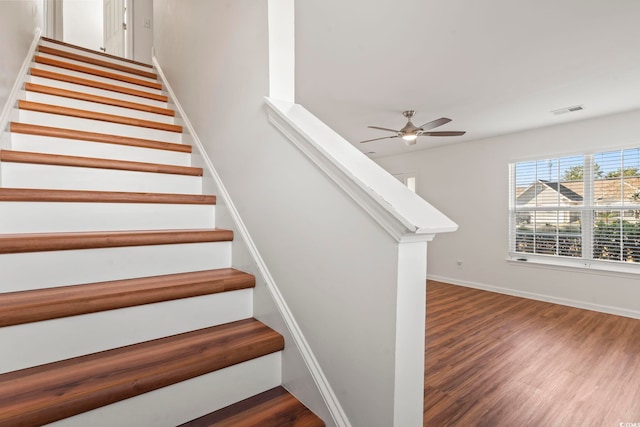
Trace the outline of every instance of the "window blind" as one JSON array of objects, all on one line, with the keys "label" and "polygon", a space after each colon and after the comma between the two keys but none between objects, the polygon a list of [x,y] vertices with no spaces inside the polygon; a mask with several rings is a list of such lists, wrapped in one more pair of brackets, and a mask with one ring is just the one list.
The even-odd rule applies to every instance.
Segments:
[{"label": "window blind", "polygon": [[601,261],[633,263],[640,262],[640,147],[592,154],[552,158],[514,163],[510,165],[510,252],[515,255],[527,254]]}]

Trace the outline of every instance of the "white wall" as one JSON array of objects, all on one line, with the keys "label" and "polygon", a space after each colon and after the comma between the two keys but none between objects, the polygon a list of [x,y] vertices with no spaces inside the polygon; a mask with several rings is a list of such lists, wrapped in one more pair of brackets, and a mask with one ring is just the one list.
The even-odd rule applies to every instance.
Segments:
[{"label": "white wall", "polygon": [[34,39],[36,28],[42,28],[43,18],[43,5],[42,0],[12,0],[10,1],[0,1],[0,109],[4,107],[10,92],[14,84],[30,45]]},{"label": "white wall", "polygon": [[69,43],[96,50],[104,46],[103,41],[103,0],[63,0],[63,41]]},{"label": "white wall", "polygon": [[[417,192],[460,225],[457,232],[438,236],[429,246],[428,272],[430,276],[456,283],[485,287],[499,287],[505,293],[530,293],[537,298],[558,300],[575,305],[640,316],[640,290],[637,277],[603,274],[574,269],[552,268],[509,263],[505,260],[508,253],[508,163],[533,157],[562,155],[589,150],[598,150],[640,143],[640,110],[601,118],[576,122],[461,144],[450,145],[408,154],[377,159],[378,163],[392,173],[414,170],[418,173]],[[463,262],[460,268],[456,263],[459,259]]]},{"label": "white wall", "polygon": [[[324,175],[267,121],[263,97],[269,93],[267,2],[243,0],[155,0],[154,5],[154,44],[158,60],[211,158],[287,302],[354,426],[387,427],[393,424],[395,349],[395,311],[398,251],[398,244],[358,206]],[[284,384],[333,426],[321,402],[310,386],[302,365],[284,362]],[[256,316],[268,320],[273,310],[263,289],[256,290]]]},{"label": "white wall", "polygon": [[152,56],[151,53],[153,42],[153,0],[129,0],[133,9],[133,22],[132,26],[133,34],[133,59],[140,62],[150,64]]}]

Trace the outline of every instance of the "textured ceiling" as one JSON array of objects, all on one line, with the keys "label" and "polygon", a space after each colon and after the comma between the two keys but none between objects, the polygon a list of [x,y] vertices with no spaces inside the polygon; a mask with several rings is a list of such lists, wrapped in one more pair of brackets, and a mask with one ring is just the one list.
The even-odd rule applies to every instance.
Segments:
[{"label": "textured ceiling", "polygon": [[[640,108],[640,0],[634,0],[402,0],[320,0],[296,2],[296,99],[304,106],[364,152],[373,151],[375,157],[431,148],[436,145],[466,142],[497,135]],[[359,144],[361,140],[385,136],[386,132],[367,129],[367,124],[398,129],[406,123],[400,112],[407,109],[417,110],[414,123],[418,125],[440,117],[448,117],[454,120],[436,130],[465,130],[466,136],[446,138],[422,137],[415,146],[407,146],[399,138]],[[554,116],[549,111],[578,104],[584,105],[584,111]]]}]

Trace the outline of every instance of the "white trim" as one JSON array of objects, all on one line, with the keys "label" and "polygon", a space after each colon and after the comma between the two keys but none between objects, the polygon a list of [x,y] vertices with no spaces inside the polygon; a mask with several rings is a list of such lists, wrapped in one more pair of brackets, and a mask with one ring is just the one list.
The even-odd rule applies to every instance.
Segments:
[{"label": "white trim", "polygon": [[[42,33],[42,28],[36,28],[34,35],[34,38],[28,50],[22,65],[11,90],[7,98],[7,100],[0,115],[0,130],[4,133],[7,127],[19,95],[24,83],[34,55]],[[9,147],[2,146],[1,148],[5,149]]]},{"label": "white trim", "polygon": [[512,253],[507,258],[507,262],[514,263],[514,265],[521,265],[533,267],[547,267],[557,269],[578,269],[583,272],[596,274],[629,278],[640,274],[640,269],[638,263],[630,263],[614,261],[591,260],[581,258],[563,257],[551,255],[543,255],[520,253]]},{"label": "white trim", "polygon": [[425,343],[426,288],[423,284],[427,265],[427,242],[422,242],[398,244],[395,331],[396,338],[395,343],[394,413],[393,427],[416,427],[423,426],[424,399]]},{"label": "white trim", "polygon": [[218,189],[217,197],[224,202],[235,225],[237,232],[245,243],[260,272],[275,303],[306,365],[320,392],[335,423],[339,427],[352,427],[341,405],[312,350],[278,288],[239,214],[209,157],[167,80],[155,55],[152,62],[160,79],[164,85],[179,116],[184,122],[184,126],[192,137],[195,148],[202,157],[205,163],[205,168],[211,175]]},{"label": "white trim", "polygon": [[51,38],[62,41],[64,38],[64,27],[63,0],[53,0],[53,20],[54,24]]},{"label": "white trim", "polygon": [[[522,157],[513,157],[509,159],[509,163],[516,163],[533,161],[546,160],[555,158],[568,157],[591,155],[598,153],[603,152],[602,147],[593,147],[591,148],[577,149],[566,151],[550,151],[538,155]],[[638,148],[638,144],[637,139],[634,139],[629,142],[612,145],[607,145],[606,151],[626,150],[627,149]],[[634,110],[629,111],[633,112]]]},{"label": "white trim", "polygon": [[391,235],[396,241],[403,242],[410,235],[412,242],[416,239],[431,240],[436,233],[456,231],[458,226],[438,210],[404,186],[403,184],[358,150],[300,105],[265,97],[270,122],[277,128],[307,156]]},{"label": "white trim", "polygon": [[55,0],[43,0],[43,28],[42,35],[49,38],[54,38],[55,34],[54,32],[55,26]]},{"label": "white trim", "polygon": [[[593,253],[589,254],[588,251],[593,251],[594,235],[594,209],[585,209],[581,214],[582,258],[592,258]],[[594,198],[594,188],[595,184],[593,179],[594,171],[594,158],[593,154],[588,154],[584,156],[583,175],[583,206],[585,200],[589,202],[588,204],[592,206]]]},{"label": "white trim", "polygon": [[[126,21],[127,28],[124,32],[124,39],[125,58],[133,60],[135,52],[134,51],[134,19],[133,0],[126,0],[125,5],[125,14],[127,22]],[[104,46],[104,39],[103,44]]]},{"label": "white trim", "polygon": [[[583,309],[637,319],[640,319],[640,311],[625,309],[617,307],[603,305],[546,295],[489,285],[471,281],[460,280],[436,275],[429,275],[427,280],[432,280],[482,290],[508,295],[530,299],[540,301],[548,302],[571,307]],[[523,261],[520,265],[527,265]]]},{"label": "white trim", "polygon": [[269,97],[294,103],[295,97],[295,49],[294,0],[268,0],[269,60]]}]

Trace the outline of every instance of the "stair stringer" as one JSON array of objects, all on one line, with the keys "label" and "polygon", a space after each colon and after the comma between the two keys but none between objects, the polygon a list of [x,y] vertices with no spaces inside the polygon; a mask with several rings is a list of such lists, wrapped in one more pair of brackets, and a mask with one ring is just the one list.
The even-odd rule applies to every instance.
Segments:
[{"label": "stair stringer", "polygon": [[182,143],[192,145],[192,166],[203,168],[203,193],[217,194],[216,221],[217,226],[234,231],[234,239],[232,243],[232,258],[234,267],[254,275],[256,279],[256,285],[254,289],[254,317],[282,335],[285,340],[285,347],[282,353],[282,383],[292,394],[322,419],[328,427],[352,427],[350,422],[311,348],[294,317],[261,255],[205,149],[169,83],[155,55],[152,62],[173,106],[176,112],[176,124],[183,126]]}]

